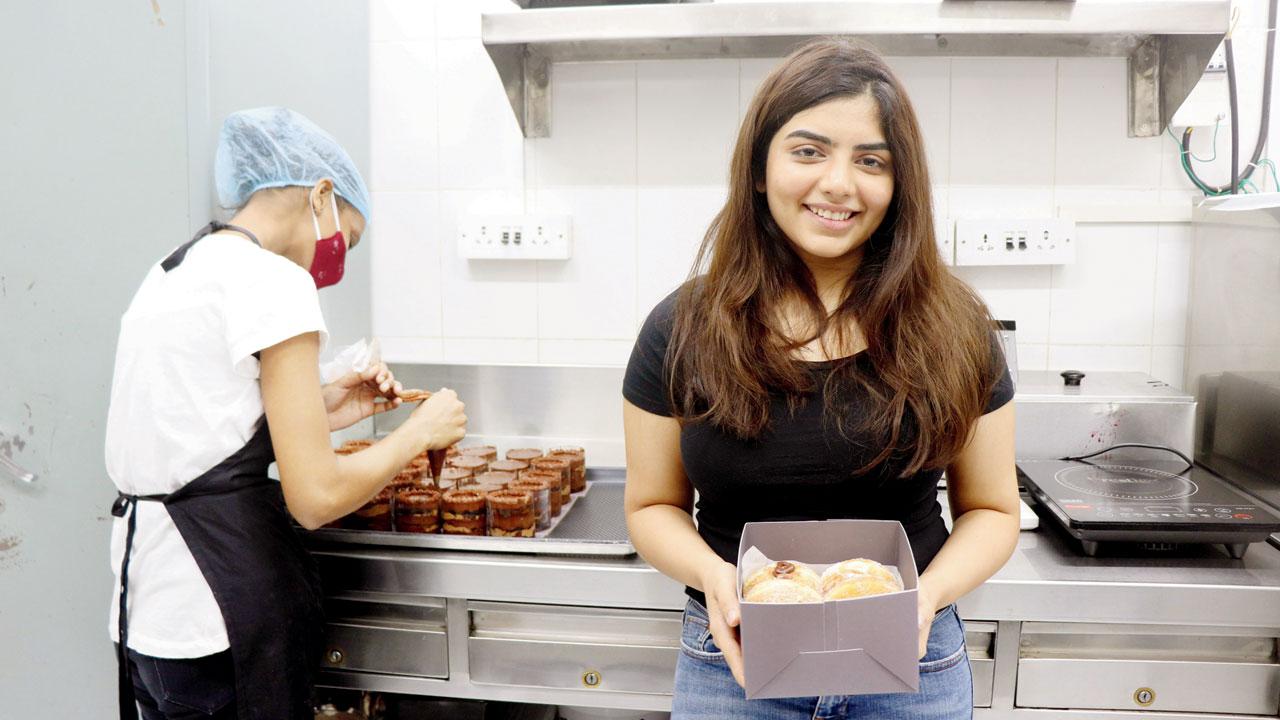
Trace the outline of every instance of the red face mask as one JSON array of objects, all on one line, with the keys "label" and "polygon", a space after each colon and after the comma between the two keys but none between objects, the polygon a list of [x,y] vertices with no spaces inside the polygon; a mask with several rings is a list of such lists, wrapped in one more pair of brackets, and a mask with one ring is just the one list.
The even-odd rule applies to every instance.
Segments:
[{"label": "red face mask", "polygon": [[310,269],[310,273],[318,290],[338,283],[343,277],[345,264],[346,244],[340,225],[336,195],[332,203],[336,232],[328,238],[322,238],[315,213],[312,217],[317,237],[316,250]]}]

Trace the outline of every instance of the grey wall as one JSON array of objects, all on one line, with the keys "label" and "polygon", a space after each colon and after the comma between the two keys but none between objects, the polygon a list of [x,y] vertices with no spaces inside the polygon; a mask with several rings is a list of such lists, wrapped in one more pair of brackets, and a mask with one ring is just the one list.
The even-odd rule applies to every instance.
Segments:
[{"label": "grey wall", "polygon": [[[108,563],[109,506],[114,494],[103,467],[103,432],[119,317],[149,266],[210,218],[212,187],[208,174],[217,128],[229,110],[277,103],[294,107],[334,134],[368,175],[368,10],[363,2],[328,3],[179,0],[6,0],[0,8],[0,158],[0,378],[0,451],[41,476],[33,488],[0,476],[0,715],[7,718],[114,717],[115,663],[106,631],[111,575]],[[369,269],[366,252],[355,252],[343,283],[320,294],[335,346],[369,333]],[[367,240],[376,241],[377,223]]]},{"label": "grey wall", "polygon": [[185,236],[187,227],[185,20],[182,4],[162,1],[157,13],[150,2],[62,2],[7,0],[0,11],[0,158],[0,334],[0,450],[40,476],[37,486],[27,490],[0,476],[0,695],[5,718],[107,717],[115,694],[114,661],[107,633],[111,573],[108,564],[109,506],[114,494],[103,467],[103,431],[119,317],[150,264]]}]

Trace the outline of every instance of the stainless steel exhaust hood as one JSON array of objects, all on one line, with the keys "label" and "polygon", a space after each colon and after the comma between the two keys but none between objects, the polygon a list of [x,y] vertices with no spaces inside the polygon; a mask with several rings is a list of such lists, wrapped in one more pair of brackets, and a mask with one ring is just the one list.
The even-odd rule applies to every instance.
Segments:
[{"label": "stainless steel exhaust hood", "polygon": [[798,43],[815,36],[850,36],[865,40],[890,56],[1109,56],[1129,59],[1129,136],[1158,136],[1197,81],[1228,27],[1231,0],[854,0],[845,2],[770,2],[619,5],[528,9],[482,15],[482,40],[504,83],[513,110],[526,138],[549,136],[551,67],[554,62],[690,58],[781,57]]}]

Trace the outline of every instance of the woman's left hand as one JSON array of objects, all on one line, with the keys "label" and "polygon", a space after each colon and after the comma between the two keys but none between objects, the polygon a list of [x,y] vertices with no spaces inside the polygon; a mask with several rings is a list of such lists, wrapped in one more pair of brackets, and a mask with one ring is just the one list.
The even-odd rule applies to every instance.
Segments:
[{"label": "woman's left hand", "polygon": [[918,607],[918,644],[919,658],[923,659],[927,653],[928,641],[933,621],[937,612],[940,608],[937,598],[931,590],[926,578],[922,576],[918,581],[917,587]]},{"label": "woman's left hand", "polygon": [[396,381],[385,363],[379,363],[362,372],[351,371],[322,387],[322,394],[331,432],[348,427],[368,417],[400,406],[402,402],[398,395],[402,388],[400,383]]}]

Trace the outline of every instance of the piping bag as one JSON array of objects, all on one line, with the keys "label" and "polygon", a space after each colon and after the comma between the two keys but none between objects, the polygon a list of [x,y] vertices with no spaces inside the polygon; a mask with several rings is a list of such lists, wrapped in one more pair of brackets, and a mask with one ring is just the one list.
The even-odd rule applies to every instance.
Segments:
[{"label": "piping bag", "polygon": [[[440,487],[440,476],[446,457],[447,449],[432,449],[427,451],[429,465],[431,470],[434,485],[438,491]],[[420,390],[403,390],[399,396],[404,402],[415,402],[427,400],[431,395],[430,391]]]}]

